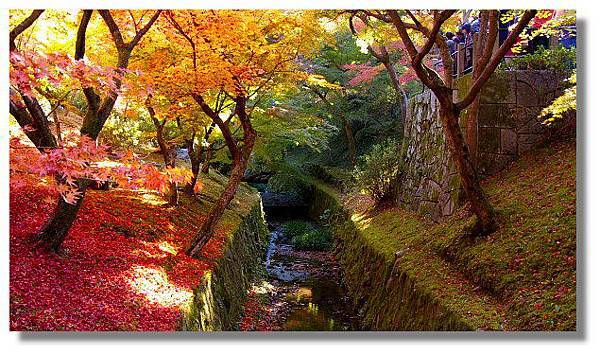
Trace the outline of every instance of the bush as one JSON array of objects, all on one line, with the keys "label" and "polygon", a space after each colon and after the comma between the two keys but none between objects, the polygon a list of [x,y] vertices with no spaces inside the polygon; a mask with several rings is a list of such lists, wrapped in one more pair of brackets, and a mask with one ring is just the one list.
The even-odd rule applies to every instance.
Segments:
[{"label": "bush", "polygon": [[393,183],[400,174],[403,165],[399,145],[394,139],[388,139],[382,143],[373,146],[369,152],[361,157],[359,163],[355,169],[354,174],[357,187],[363,192],[367,192],[378,202],[388,195]]},{"label": "bush", "polygon": [[289,238],[293,238],[305,234],[313,229],[309,222],[298,220],[294,220],[288,222],[283,225],[282,229],[282,233],[284,237]]},{"label": "bush", "polygon": [[521,57],[516,57],[506,64],[505,67],[510,70],[526,70],[530,69],[535,70],[551,70],[566,74],[576,67],[576,49],[560,46],[548,49],[540,48],[533,53],[528,54]]},{"label": "bush", "polygon": [[322,229],[315,230],[311,230],[304,233],[296,236],[292,239],[292,243],[295,249],[304,250],[327,250],[331,248],[333,244],[331,234],[328,230]]}]

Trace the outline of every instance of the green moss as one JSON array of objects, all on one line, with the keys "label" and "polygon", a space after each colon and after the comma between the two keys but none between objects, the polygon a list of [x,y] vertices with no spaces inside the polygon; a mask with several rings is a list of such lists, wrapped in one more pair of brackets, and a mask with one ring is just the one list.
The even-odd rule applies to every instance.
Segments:
[{"label": "green moss", "polygon": [[454,329],[574,330],[576,321],[575,271],[576,241],[576,200],[575,145],[573,141],[553,145],[526,155],[509,169],[485,182],[484,186],[498,214],[500,229],[488,237],[476,240],[464,237],[466,231],[475,221],[474,217],[465,218],[466,211],[461,210],[437,224],[431,224],[413,213],[397,208],[365,212],[349,211],[343,207],[339,193],[332,188],[315,181],[311,211],[316,216],[330,210],[329,224],[340,245],[339,257],[345,272],[345,281],[352,294],[354,304],[361,310],[363,326],[370,329],[412,329],[431,330]]},{"label": "green moss", "polygon": [[[194,291],[194,299],[187,309],[182,310],[183,316],[181,327],[184,330],[204,331],[231,330],[235,329],[242,312],[243,303],[248,289],[261,261],[267,246],[268,232],[264,218],[260,198],[256,190],[243,183],[220,222],[218,228],[226,233],[228,237],[223,248],[223,256],[216,260],[211,270],[204,275],[200,284]],[[205,184],[201,197],[216,197],[222,190],[226,180],[217,174],[212,174],[203,180]],[[209,210],[210,203],[195,203],[193,209]]]}]

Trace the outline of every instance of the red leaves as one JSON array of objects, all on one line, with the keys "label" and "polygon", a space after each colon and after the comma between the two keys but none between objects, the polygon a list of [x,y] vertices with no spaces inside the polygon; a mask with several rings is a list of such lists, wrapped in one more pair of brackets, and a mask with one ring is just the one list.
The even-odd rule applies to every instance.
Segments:
[{"label": "red leaves", "polygon": [[[31,182],[21,177],[19,187],[11,186],[10,203],[10,329],[15,330],[142,330],[164,331],[177,329],[181,315],[180,309],[191,300],[192,291],[199,283],[205,271],[211,267],[211,263],[190,258],[183,251],[201,221],[201,216],[191,220],[189,216],[179,216],[181,210],[165,208],[152,202],[156,195],[114,190],[107,192],[89,191],[78,218],[65,241],[63,254],[57,255],[34,249],[27,239],[40,228],[54,207],[44,201],[56,194],[46,187],[33,187]],[[202,253],[221,253],[222,241],[214,241]]]},{"label": "red leaves", "polygon": [[116,81],[123,79],[123,73],[115,68],[87,64],[82,59],[78,61],[64,54],[58,53],[43,54],[31,51],[19,52],[13,50],[10,54],[10,83],[22,93],[28,96],[34,96],[34,87],[43,87],[48,84],[55,86],[62,85],[75,88],[84,87],[94,87],[106,94],[118,91]]},{"label": "red leaves", "polygon": [[367,63],[361,64],[349,64],[341,66],[345,69],[350,70],[356,72],[356,74],[348,83],[349,86],[356,86],[362,84],[369,83],[381,72],[386,68],[381,64],[373,66]]},{"label": "red leaves", "polygon": [[[139,189],[143,188],[158,191],[163,193],[168,190],[170,182],[184,184],[191,180],[192,175],[190,169],[174,168],[161,172],[155,167],[140,160],[131,152],[117,153],[111,152],[108,146],[96,144],[93,139],[73,133],[63,138],[63,147],[49,150],[41,154],[33,148],[24,144],[17,138],[11,138],[11,163],[10,167],[12,172],[32,173],[44,178],[53,179],[57,174],[63,178],[63,183],[50,185],[53,190],[61,195],[67,203],[75,203],[82,193],[77,190],[76,180],[82,178],[89,179],[99,182],[110,181],[115,182],[122,188]],[[18,181],[20,175],[11,181]]]}]

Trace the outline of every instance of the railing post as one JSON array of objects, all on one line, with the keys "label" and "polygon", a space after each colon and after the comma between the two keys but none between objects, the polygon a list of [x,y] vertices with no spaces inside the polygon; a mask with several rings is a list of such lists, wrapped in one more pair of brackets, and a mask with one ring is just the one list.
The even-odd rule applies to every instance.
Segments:
[{"label": "railing post", "polygon": [[456,58],[457,64],[457,77],[461,77],[463,73],[465,68],[465,53],[466,55],[465,47],[463,43],[458,43],[457,50],[457,54]]}]

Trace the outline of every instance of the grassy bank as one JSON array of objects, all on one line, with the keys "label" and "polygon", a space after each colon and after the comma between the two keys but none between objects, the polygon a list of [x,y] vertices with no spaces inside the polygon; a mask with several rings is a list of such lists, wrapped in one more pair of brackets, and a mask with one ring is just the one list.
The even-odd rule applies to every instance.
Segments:
[{"label": "grassy bank", "polygon": [[330,188],[317,183],[314,213],[337,211],[332,223],[341,244],[340,257],[346,272],[346,282],[363,314],[363,326],[377,329],[484,329],[507,330],[575,330],[576,202],[575,141],[554,144],[526,155],[506,170],[484,182],[484,187],[497,211],[500,225],[498,231],[485,238],[470,240],[464,237],[465,231],[475,220],[464,207],[454,215],[435,224],[399,208],[375,209],[369,201],[361,196],[341,196]]}]

